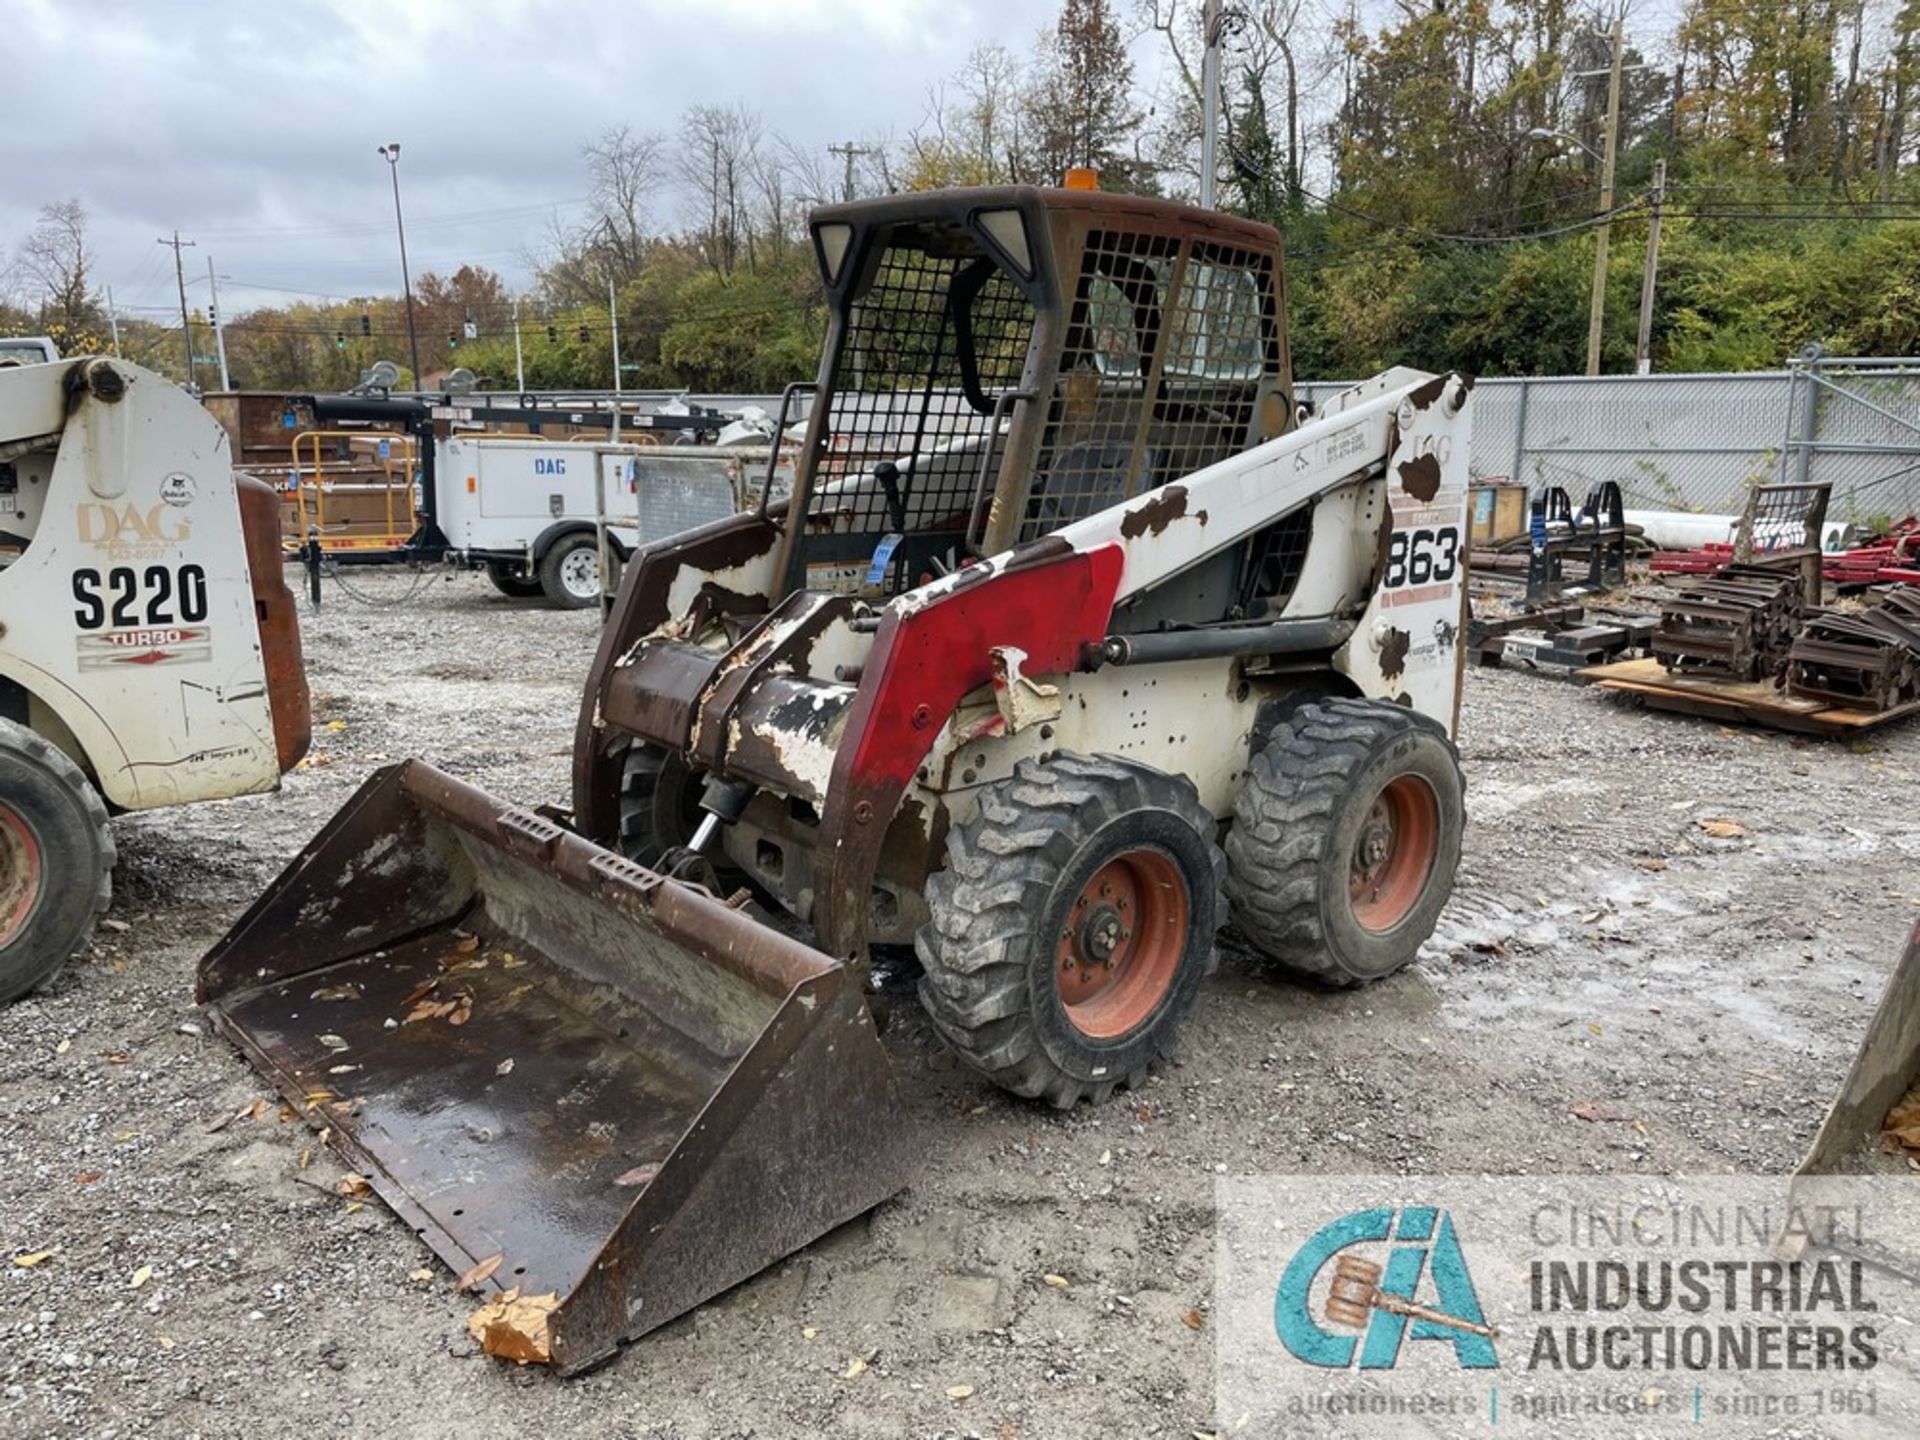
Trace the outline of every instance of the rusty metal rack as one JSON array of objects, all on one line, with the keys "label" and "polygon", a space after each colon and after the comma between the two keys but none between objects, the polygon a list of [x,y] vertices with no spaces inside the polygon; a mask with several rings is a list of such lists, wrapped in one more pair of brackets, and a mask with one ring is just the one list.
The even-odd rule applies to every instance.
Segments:
[{"label": "rusty metal rack", "polygon": [[1880,604],[1862,612],[1820,611],[1811,616],[1789,651],[1787,683],[1790,693],[1839,705],[1875,711],[1890,710],[1920,697],[1920,599],[1903,590],[1888,593]]}]

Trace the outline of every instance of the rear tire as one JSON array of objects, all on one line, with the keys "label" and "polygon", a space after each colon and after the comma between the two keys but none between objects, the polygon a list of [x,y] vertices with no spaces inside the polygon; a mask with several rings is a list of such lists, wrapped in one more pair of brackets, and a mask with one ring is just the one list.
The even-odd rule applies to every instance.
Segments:
[{"label": "rear tire", "polygon": [[63,752],[39,735],[13,722],[0,721],[0,1003],[11,1001],[49,980],[90,938],[96,921],[110,903],[115,850],[105,807],[85,775]]},{"label": "rear tire", "polygon": [[1455,749],[1438,723],[1406,708],[1382,702],[1329,698],[1294,707],[1278,718],[1267,746],[1251,759],[1225,844],[1229,867],[1227,887],[1236,926],[1266,955],[1332,985],[1350,986],[1385,977],[1408,964],[1431,933],[1451,891],[1464,832],[1463,784]]},{"label": "rear tire", "polygon": [[918,993],[935,1028],[968,1064],[1003,1088],[1066,1108],[1083,1098],[1102,1104],[1120,1083],[1138,1087],[1152,1062],[1164,1056],[1217,961],[1216,932],[1225,917],[1224,858],[1212,839],[1216,826],[1190,782],[1125,760],[1059,754],[1046,763],[1023,759],[1010,779],[983,788],[977,816],[948,836],[948,866],[926,883],[932,918],[919,932],[916,948],[924,969]]},{"label": "rear tire", "polygon": [[562,536],[553,543],[539,562],[538,571],[539,588],[551,604],[565,609],[583,609],[594,605],[600,600],[601,590],[597,544],[593,534],[576,532]]},{"label": "rear tire", "polygon": [[629,746],[623,763],[619,804],[620,853],[640,864],[653,868],[667,851],[687,845],[703,813],[698,806],[703,787],[681,756],[656,745],[636,741]]},{"label": "rear tire", "polygon": [[503,562],[490,562],[486,567],[489,580],[502,594],[515,599],[531,599],[544,595],[542,583],[538,578],[525,573],[520,567]]}]

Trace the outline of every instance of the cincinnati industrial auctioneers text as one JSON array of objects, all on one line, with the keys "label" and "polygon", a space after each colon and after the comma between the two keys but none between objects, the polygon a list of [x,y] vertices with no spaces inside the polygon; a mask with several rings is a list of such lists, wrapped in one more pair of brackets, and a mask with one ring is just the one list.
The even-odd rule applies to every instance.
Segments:
[{"label": "cincinnati industrial auctioneers text", "polygon": [[[1867,1291],[1866,1268],[1859,1260],[1701,1259],[1582,1259],[1533,1260],[1528,1269],[1528,1304],[1535,1316],[1588,1317],[1542,1324],[1534,1330],[1527,1362],[1529,1371],[1865,1372],[1879,1364],[1877,1304]],[[1797,1237],[1822,1247],[1851,1248],[1865,1229],[1861,1211],[1829,1206],[1796,1207],[1779,1214],[1742,1207],[1643,1205],[1621,1210],[1587,1210],[1544,1204],[1532,1214],[1532,1236],[1542,1246],[1697,1249],[1701,1245],[1750,1245],[1763,1250],[1778,1236]]]}]

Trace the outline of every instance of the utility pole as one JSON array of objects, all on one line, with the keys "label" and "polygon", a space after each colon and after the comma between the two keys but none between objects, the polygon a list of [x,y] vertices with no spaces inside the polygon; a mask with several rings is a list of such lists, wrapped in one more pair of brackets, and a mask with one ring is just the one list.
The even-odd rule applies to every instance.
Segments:
[{"label": "utility pole", "polygon": [[512,305],[517,389],[524,394],[526,388],[525,383],[520,321],[520,305],[519,296],[514,296]]},{"label": "utility pole", "polygon": [[1662,209],[1665,196],[1666,176],[1666,159],[1656,160],[1651,196],[1651,207],[1639,312],[1636,373],[1643,375],[1651,373],[1650,342],[1659,251]]},{"label": "utility pole", "polygon": [[827,145],[828,154],[844,157],[843,201],[850,202],[855,198],[855,163],[857,158],[876,153],[871,147],[864,147],[852,142]]},{"label": "utility pole", "polygon": [[121,351],[120,340],[117,322],[117,315],[114,304],[111,286],[105,287],[106,304],[114,353],[116,358],[121,358]]},{"label": "utility pole", "polygon": [[610,268],[607,283],[613,368],[613,389],[616,397],[620,396],[622,389],[619,336],[615,284]]},{"label": "utility pole", "polygon": [[184,286],[184,272],[181,252],[183,248],[193,248],[197,242],[182,241],[176,230],[170,240],[162,236],[156,242],[173,248],[176,262],[176,272],[187,369],[187,384],[191,387],[197,387],[197,377],[194,367],[194,352]]},{"label": "utility pole", "polygon": [[222,391],[230,391],[231,385],[227,357],[224,341],[224,330],[218,307],[217,286],[214,263],[210,254],[207,258],[210,292],[209,315],[214,330]]},{"label": "utility pole", "polygon": [[[1608,216],[1613,208],[1623,57],[1623,11],[1617,11],[1611,33],[1611,55],[1606,140],[1602,164],[1602,178],[1599,214]],[[1589,331],[1585,374],[1591,376],[1599,375],[1611,222],[1603,218],[1597,230],[1595,264],[1590,309]]]},{"label": "utility pole", "polygon": [[1203,15],[1204,50],[1202,78],[1203,102],[1203,125],[1201,143],[1200,208],[1211,209],[1215,206],[1217,155],[1216,150],[1220,100],[1220,52],[1223,28],[1222,0],[1205,0]]}]

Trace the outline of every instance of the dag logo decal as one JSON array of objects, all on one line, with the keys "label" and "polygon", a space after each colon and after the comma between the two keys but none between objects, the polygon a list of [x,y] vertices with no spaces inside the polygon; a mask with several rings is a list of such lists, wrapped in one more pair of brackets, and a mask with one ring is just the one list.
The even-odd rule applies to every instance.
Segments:
[{"label": "dag logo decal", "polygon": [[[1407,1342],[1436,1341],[1451,1345],[1459,1369],[1488,1370],[1500,1365],[1493,1343],[1499,1333],[1487,1325],[1450,1212],[1431,1206],[1377,1207],[1353,1212],[1323,1226],[1293,1254],[1279,1281],[1274,1300],[1274,1329],[1287,1351],[1301,1362],[1321,1368],[1369,1370],[1394,1369]],[[1392,1242],[1385,1265],[1349,1252],[1355,1246]],[[1315,1316],[1310,1299],[1317,1280],[1330,1265],[1333,1269],[1320,1316]],[[1416,1300],[1424,1280],[1430,1299]]]}]

